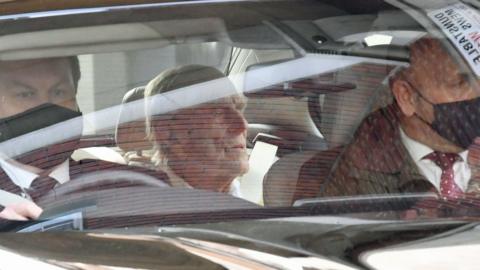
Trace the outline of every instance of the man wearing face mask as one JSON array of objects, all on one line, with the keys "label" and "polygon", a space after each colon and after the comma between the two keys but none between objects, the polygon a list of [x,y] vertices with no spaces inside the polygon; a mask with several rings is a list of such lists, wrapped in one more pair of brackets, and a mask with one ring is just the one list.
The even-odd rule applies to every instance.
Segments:
[{"label": "man wearing face mask", "polygon": [[[61,121],[74,118],[81,115],[75,99],[77,85],[80,77],[79,63],[77,57],[61,58],[13,61],[5,61],[0,63],[0,141],[3,142],[24,134]],[[0,165],[2,172],[0,179],[0,186],[3,198],[19,195],[23,197],[30,197],[29,190],[40,173],[55,178],[60,182],[64,182],[68,177],[68,159],[76,145],[72,145],[68,150],[59,152],[54,160],[48,160],[48,156],[41,153],[34,155],[28,155],[11,159],[5,157],[0,160]],[[7,200],[1,207],[0,218],[22,220],[28,218],[37,218],[42,210],[27,198],[22,202],[9,204]],[[70,143],[75,144],[79,141],[74,140]],[[43,187],[51,184],[44,184]]]},{"label": "man wearing face mask", "polygon": [[[0,62],[0,215],[1,219],[19,220],[34,219],[38,218],[42,211],[35,203],[53,189],[84,173],[103,170],[131,170],[149,175],[155,178],[165,177],[150,170],[97,160],[87,160],[75,161],[70,157],[75,150],[79,148],[82,131],[82,123],[81,114],[76,100],[77,88],[80,77],[80,71],[77,57],[62,57],[54,58]],[[61,122],[62,131],[58,134],[47,133],[47,137],[40,135],[39,131],[45,128],[49,129]],[[17,143],[16,140],[29,133],[35,135],[34,140],[30,139]],[[49,140],[56,136],[60,138],[55,139]]]},{"label": "man wearing face mask", "polygon": [[480,182],[475,176],[472,164],[473,157],[472,148],[476,137],[480,137],[480,105],[478,81],[470,81],[438,40],[426,37],[413,43],[410,48],[410,66],[399,71],[390,79],[390,87],[395,100],[391,105],[374,112],[364,119],[357,131],[352,142],[346,149],[332,174],[321,191],[320,196],[344,196],[348,195],[420,192],[436,192],[440,197],[453,200],[472,194],[480,194]]}]

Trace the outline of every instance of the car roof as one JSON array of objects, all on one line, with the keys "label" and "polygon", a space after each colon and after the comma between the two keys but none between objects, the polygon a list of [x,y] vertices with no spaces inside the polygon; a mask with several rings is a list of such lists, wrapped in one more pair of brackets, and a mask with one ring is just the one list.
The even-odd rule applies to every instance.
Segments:
[{"label": "car roof", "polygon": [[[285,47],[283,40],[279,40],[280,35],[273,35],[260,30],[268,28],[264,22],[280,22],[274,28],[280,27],[279,31],[291,33],[293,29],[304,28],[303,24],[315,23],[325,32],[340,37],[367,31],[369,26],[378,18],[380,22],[375,24],[375,30],[411,30],[416,31],[420,28],[414,21],[396,8],[380,0],[369,0],[360,2],[351,0],[331,0],[311,1],[303,0],[230,1],[220,0],[180,1],[124,0],[105,0],[97,1],[63,0],[57,1],[49,0],[41,1],[42,5],[38,5],[39,1],[27,0],[21,1],[16,0],[0,3],[0,37],[21,33],[29,33],[44,31],[46,35],[54,35],[55,39],[45,38],[54,42],[60,39],[71,40],[65,36],[74,34],[77,30],[83,33],[76,36],[86,36],[81,27],[112,25],[120,29],[122,23],[138,23],[137,28],[143,24],[159,20],[164,21],[191,20],[200,30],[185,29],[191,32],[201,32],[206,39],[218,40],[218,36],[228,31],[229,37],[237,47],[252,47],[268,49]],[[321,49],[312,39],[311,33],[302,33],[302,45],[308,45],[308,51],[337,51],[339,44],[322,44]],[[203,25],[211,24],[212,18],[217,18],[216,27],[207,27],[192,21],[202,19],[211,19]],[[264,37],[253,44],[251,40],[245,39],[252,30]],[[162,33],[163,37],[180,36],[186,34],[176,30],[171,33]],[[357,18],[355,22],[345,25],[343,16]],[[395,60],[405,60],[405,55],[402,51],[399,56],[389,53]],[[384,52],[376,52],[383,48],[375,48],[375,53],[367,52],[368,56],[377,54],[383,57]],[[336,21],[324,22],[321,20],[335,17]],[[13,49],[18,50],[15,46],[6,48],[4,45],[2,51]],[[388,23],[383,18],[398,18]],[[10,44],[3,37],[2,44]],[[390,16],[397,12],[401,17]],[[206,28],[211,32],[203,33]],[[64,32],[55,32],[58,28]],[[31,42],[22,42],[25,46]],[[40,44],[44,47],[49,44]]]},{"label": "car roof", "polygon": [[42,1],[34,0],[0,0],[0,14],[14,14],[34,12],[39,12],[56,10],[71,9],[114,6],[123,5],[139,4],[152,3],[166,3],[179,2],[177,1],[147,0],[46,0]]},{"label": "car roof", "polygon": [[[293,0],[206,0],[173,1],[163,0],[77,0],[44,0],[40,1],[36,0],[0,0],[0,15],[16,14],[51,11],[73,9],[107,7],[149,4],[176,5],[201,4],[201,3],[210,4],[233,3],[240,3],[250,5],[265,2],[289,2],[294,5],[303,1]],[[391,6],[382,0],[366,0],[361,2],[353,0],[343,0],[339,1],[333,0],[323,0],[321,1],[304,1],[307,2],[320,2],[333,6],[340,7],[349,13],[354,14],[370,13],[386,9],[391,9]],[[295,9],[291,9],[290,12],[295,15]]]}]

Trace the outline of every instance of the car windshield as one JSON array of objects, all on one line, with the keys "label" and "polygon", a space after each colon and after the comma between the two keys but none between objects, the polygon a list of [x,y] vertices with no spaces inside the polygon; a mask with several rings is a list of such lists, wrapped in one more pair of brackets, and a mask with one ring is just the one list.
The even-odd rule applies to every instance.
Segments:
[{"label": "car windshield", "polygon": [[480,164],[479,80],[480,68],[480,17],[477,1],[323,1],[218,1],[143,3],[102,7],[64,6],[23,10],[12,3],[0,17],[0,204],[1,229],[9,231],[84,230],[208,223],[299,216],[338,216],[382,220],[440,219],[445,218],[475,219],[478,215],[480,186],[476,164]]}]

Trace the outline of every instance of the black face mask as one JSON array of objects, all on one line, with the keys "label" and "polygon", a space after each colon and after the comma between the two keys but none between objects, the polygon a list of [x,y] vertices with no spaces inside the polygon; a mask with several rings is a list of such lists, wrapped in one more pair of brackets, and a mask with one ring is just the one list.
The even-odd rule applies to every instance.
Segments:
[{"label": "black face mask", "polygon": [[[431,128],[444,138],[464,149],[467,149],[473,142],[476,137],[480,137],[480,98],[476,98],[468,100],[453,102],[435,104],[431,102],[424,97],[417,91],[420,97],[433,106],[434,112],[434,121],[430,124]],[[422,121],[426,122],[422,117],[418,116]]]},{"label": "black face mask", "polygon": [[0,119],[0,142],[6,141],[13,138],[47,127],[82,115],[81,113],[58,105],[46,103],[30,109],[21,113],[8,117]]}]

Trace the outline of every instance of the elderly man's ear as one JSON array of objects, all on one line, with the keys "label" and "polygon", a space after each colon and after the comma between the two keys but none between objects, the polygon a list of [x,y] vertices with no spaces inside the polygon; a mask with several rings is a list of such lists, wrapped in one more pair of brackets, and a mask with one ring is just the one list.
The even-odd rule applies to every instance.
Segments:
[{"label": "elderly man's ear", "polygon": [[392,89],[393,94],[402,112],[405,116],[410,117],[415,114],[416,95],[410,85],[405,81],[400,79],[393,82]]}]

